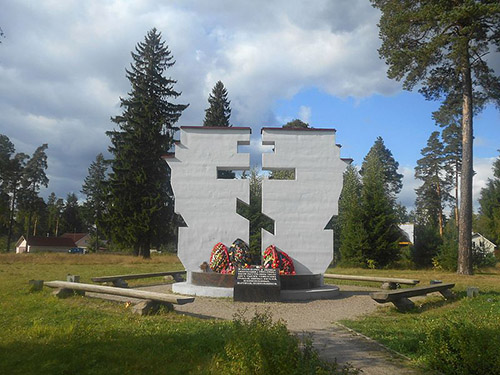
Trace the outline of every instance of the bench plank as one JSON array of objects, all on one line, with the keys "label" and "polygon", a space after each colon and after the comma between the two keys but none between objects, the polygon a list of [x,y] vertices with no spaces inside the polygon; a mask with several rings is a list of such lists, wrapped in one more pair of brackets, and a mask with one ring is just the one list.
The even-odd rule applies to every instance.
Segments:
[{"label": "bench plank", "polygon": [[415,285],[419,283],[419,280],[399,278],[374,277],[366,276],[349,275],[335,274],[324,274],[324,278],[333,279],[349,280],[362,281],[367,281],[387,283],[395,283],[402,284]]},{"label": "bench plank", "polygon": [[74,290],[84,291],[107,294],[150,300],[176,304],[180,305],[193,302],[195,298],[162,293],[152,292],[134,289],[128,289],[106,286],[60,281],[51,281],[43,283],[44,285],[53,288],[69,289]]},{"label": "bench plank", "polygon": [[169,276],[181,275],[186,274],[186,270],[181,270],[177,271],[171,271],[165,272],[149,273],[135,274],[119,275],[109,276],[95,277],[91,278],[92,281],[97,282],[112,282],[116,280],[130,280],[137,279],[154,277]]},{"label": "bench plank", "polygon": [[412,297],[420,295],[424,295],[428,293],[435,292],[441,292],[444,296],[446,293],[449,297],[449,289],[453,288],[456,284],[450,283],[448,284],[436,284],[425,286],[421,286],[413,288],[403,289],[391,291],[379,291],[370,293],[371,298],[380,303],[393,302],[400,299]]}]

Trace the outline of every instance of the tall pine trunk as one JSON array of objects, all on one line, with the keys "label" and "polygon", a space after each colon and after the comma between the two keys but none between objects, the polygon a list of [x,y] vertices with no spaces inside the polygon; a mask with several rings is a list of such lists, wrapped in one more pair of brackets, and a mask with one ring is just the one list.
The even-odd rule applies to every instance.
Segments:
[{"label": "tall pine trunk", "polygon": [[455,224],[458,228],[459,222],[459,208],[458,210],[459,204],[459,165],[458,158],[455,162],[455,205],[454,209],[455,217]]},{"label": "tall pine trunk", "polygon": [[468,54],[464,57],[465,63],[462,68],[463,92],[462,132],[462,145],[463,151],[462,158],[459,221],[458,265],[457,273],[464,275],[473,275],[472,262],[472,190],[473,168],[473,121],[472,117],[473,109],[472,92],[471,71],[469,58]]},{"label": "tall pine trunk", "polygon": [[10,247],[12,236],[12,231],[14,219],[14,214],[16,195],[16,189],[14,188],[11,204],[10,208],[9,219],[9,225],[8,232],[7,245],[6,252],[10,252]]}]

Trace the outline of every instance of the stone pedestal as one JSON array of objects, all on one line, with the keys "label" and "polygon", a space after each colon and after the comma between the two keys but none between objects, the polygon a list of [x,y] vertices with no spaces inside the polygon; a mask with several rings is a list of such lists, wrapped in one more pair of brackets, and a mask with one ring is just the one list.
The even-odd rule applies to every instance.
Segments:
[{"label": "stone pedestal", "polygon": [[234,301],[249,302],[276,302],[280,301],[280,282],[279,271],[275,269],[249,268],[242,268],[236,270],[236,281],[234,287],[234,293],[233,297]]}]

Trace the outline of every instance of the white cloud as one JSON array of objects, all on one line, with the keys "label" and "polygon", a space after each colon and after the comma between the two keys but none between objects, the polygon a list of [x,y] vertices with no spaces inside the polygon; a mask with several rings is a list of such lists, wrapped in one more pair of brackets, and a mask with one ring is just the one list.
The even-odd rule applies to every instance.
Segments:
[{"label": "white cloud", "polygon": [[[474,168],[475,174],[473,178],[473,209],[477,212],[479,205],[478,201],[480,197],[481,191],[486,185],[489,178],[493,178],[493,173],[492,168],[495,158],[476,158],[474,161]],[[416,196],[415,189],[419,187],[422,183],[420,180],[415,179],[414,174],[414,167],[409,166],[399,167],[398,173],[403,174],[403,187],[398,197],[398,201],[410,210],[414,209]],[[448,206],[445,210],[449,213],[450,208]]]},{"label": "white cloud", "polygon": [[421,185],[421,182],[415,179],[414,174],[414,167],[408,166],[403,166],[398,169],[399,173],[403,174],[403,186],[401,192],[399,193],[398,200],[401,204],[407,207],[408,211],[413,210],[415,206],[415,201],[416,197],[415,190],[417,187]]},{"label": "white cloud", "polygon": [[306,123],[310,123],[312,112],[311,107],[305,106],[300,106],[299,111],[299,119],[304,122]]},{"label": "white cloud", "polygon": [[[41,143],[49,143],[49,171],[52,180],[48,190],[64,197],[68,191],[79,191],[88,167],[97,153],[106,151],[108,140],[104,132],[113,128],[110,117],[120,113],[119,96],[125,97],[130,87],[124,73],[131,63],[130,51],[154,25],[161,31],[177,63],[166,73],[178,81],[176,88],[183,93],[175,102],[191,104],[180,119],[180,125],[196,125],[202,122],[208,94],[217,80],[222,80],[228,90],[233,112],[231,122],[237,126],[253,126],[255,138],[261,126],[276,126],[286,122],[276,118],[272,107],[277,99],[290,98],[304,88],[315,87],[335,96],[363,98],[376,93],[388,94],[399,90],[400,85],[386,79],[386,65],[378,58],[377,47],[379,43],[377,25],[379,14],[366,0],[318,0],[312,4],[291,0],[239,2],[220,0],[205,2],[190,0],[159,2],[151,0],[126,1],[122,0],[55,1],[5,0],[2,4],[2,27],[6,35],[0,47],[0,110],[3,116],[0,132],[10,137],[19,151],[30,153]],[[306,119],[310,117],[305,106],[298,116]]]},{"label": "white cloud", "polygon": [[480,207],[477,202],[480,197],[481,189],[485,188],[487,183],[488,179],[493,177],[493,171],[492,169],[495,158],[481,158],[477,159],[474,159],[474,170],[475,174],[473,178],[473,200],[475,203],[475,208],[476,210]]}]

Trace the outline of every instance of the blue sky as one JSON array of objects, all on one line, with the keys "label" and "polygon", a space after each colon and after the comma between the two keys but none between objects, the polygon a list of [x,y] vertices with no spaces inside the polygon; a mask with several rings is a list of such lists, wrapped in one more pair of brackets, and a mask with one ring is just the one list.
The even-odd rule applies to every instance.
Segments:
[{"label": "blue sky", "polygon": [[[400,172],[404,174],[404,186],[399,198],[402,203],[409,208],[413,206],[415,198],[414,189],[420,183],[413,178],[413,171],[417,160],[421,158],[421,149],[425,147],[430,134],[434,131],[442,131],[432,119],[432,112],[439,108],[440,103],[427,101],[417,92],[401,91],[393,95],[384,96],[379,94],[360,99],[351,97],[343,98],[332,96],[315,88],[307,88],[290,98],[277,101],[274,108],[276,115],[285,122],[293,118],[300,118],[319,128],[335,128],[337,132],[337,142],[342,145],[342,156],[355,159],[353,164],[359,167],[364,157],[378,136],[382,137],[387,148],[389,148],[400,165]],[[500,155],[500,113],[494,105],[488,105],[486,109],[474,119],[474,156],[476,160],[475,199],[491,174],[491,162]]]},{"label": "blue sky", "polygon": [[[403,92],[400,83],[386,78],[387,65],[378,56],[379,41],[377,24],[380,15],[367,0],[317,0],[311,3],[300,0],[255,0],[251,2],[223,0],[202,1],[194,0],[85,0],[3,0],[0,25],[5,34],[0,47],[0,133],[8,136],[19,151],[31,154],[41,143],[48,143],[48,175],[51,185],[41,193],[46,197],[53,191],[61,198],[74,191],[83,200],[80,190],[90,164],[100,152],[106,153],[109,141],[104,132],[114,128],[109,118],[120,113],[119,98],[126,96],[130,86],[124,74],[131,61],[130,53],[151,27],[157,27],[177,62],[166,74],[177,80],[176,89],[183,93],[174,103],[190,103],[178,125],[201,125],[207,105],[207,97],[216,82],[220,79],[227,88],[231,102],[233,125],[253,127],[253,150],[258,151],[257,139],[262,126],[279,126],[297,117],[316,127],[332,127],[337,129],[337,142],[343,145],[342,157],[352,157],[358,166],[378,135],[382,136],[405,176],[400,201],[410,208],[415,200],[414,190],[418,185],[413,176],[413,169],[430,133],[436,129],[430,114],[440,104],[427,102],[416,92]],[[475,121],[475,164],[474,195],[475,199],[491,174],[491,165],[500,147],[500,114],[494,107],[488,107]],[[489,56],[492,68],[500,74],[500,54],[493,53]]]}]

